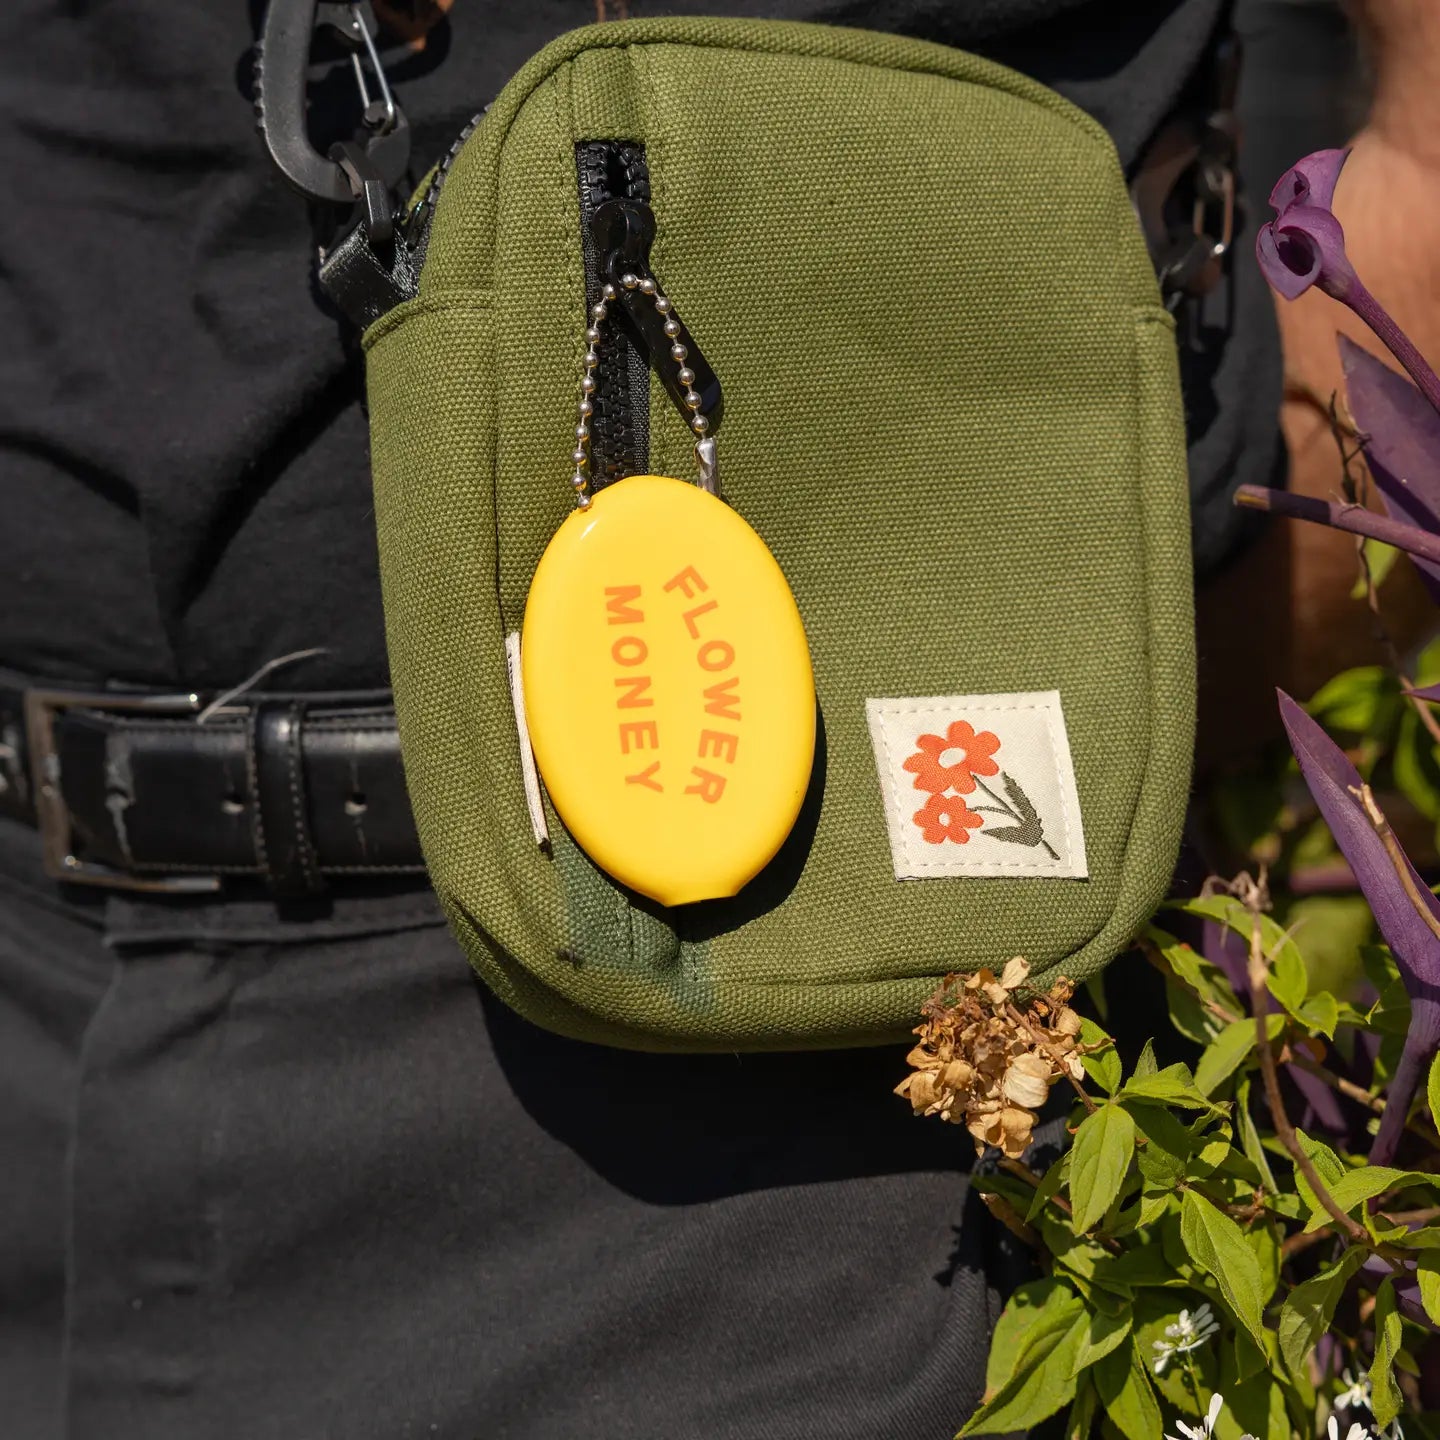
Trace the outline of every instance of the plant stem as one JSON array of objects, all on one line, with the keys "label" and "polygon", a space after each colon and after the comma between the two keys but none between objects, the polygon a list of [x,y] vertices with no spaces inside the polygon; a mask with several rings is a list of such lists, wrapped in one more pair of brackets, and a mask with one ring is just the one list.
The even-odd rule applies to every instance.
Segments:
[{"label": "plant stem", "polygon": [[1440,379],[1408,337],[1362,283],[1356,277],[1346,285],[1344,296],[1336,296],[1370,327],[1410,374],[1417,387],[1436,410],[1440,413]]},{"label": "plant stem", "polygon": [[992,1215],[998,1220],[1013,1234],[1030,1248],[1041,1250],[1045,1248],[1039,1232],[1025,1222],[1004,1197],[996,1193],[980,1190],[980,1198]]},{"label": "plant stem", "polygon": [[1046,1037],[1036,1032],[1023,1013],[1012,1003],[1007,1005],[1009,1016],[1051,1060],[1063,1074],[1084,1104],[1088,1113],[1094,1113],[1098,1107],[1081,1085],[1071,1074],[1063,1062],[1063,1057],[1057,1057]]},{"label": "plant stem", "polygon": [[1305,1057],[1292,1049],[1289,1062],[1297,1068],[1313,1076],[1326,1085],[1379,1115],[1384,1113],[1386,1106],[1384,1099],[1373,1095],[1354,1083],[1336,1075],[1316,1062]]},{"label": "plant stem", "polygon": [[1201,1416],[1205,1415],[1206,1408],[1199,1389],[1198,1380],[1194,1368],[1191,1354],[1188,1350],[1182,1357],[1193,1397],[1197,1408],[1196,1413]]},{"label": "plant stem", "polygon": [[[1020,815],[1006,804],[977,774],[972,777],[981,790],[1001,808],[1000,812],[1012,820],[1018,826],[1023,826],[1025,822]],[[1058,855],[1044,838],[1042,825],[1040,843],[1052,860],[1058,860]],[[970,807],[978,810],[986,807]]]},{"label": "plant stem", "polygon": [[1282,1262],[1291,1258],[1326,1240],[1333,1240],[1334,1232],[1327,1229],[1320,1229],[1315,1231],[1295,1233],[1286,1238],[1281,1246]]},{"label": "plant stem", "polygon": [[[1372,1095],[1366,1090],[1352,1082],[1334,1074],[1318,1063],[1291,1049],[1289,1063],[1311,1075],[1323,1083],[1368,1109],[1374,1114],[1382,1116],[1386,1113],[1387,1103],[1384,1098]],[[1408,1121],[1407,1128],[1433,1148],[1440,1144],[1440,1139],[1434,1131],[1424,1124],[1417,1115]]]},{"label": "plant stem", "polygon": [[1373,827],[1381,840],[1407,896],[1415,909],[1435,937],[1440,941],[1440,923],[1430,905],[1417,888],[1414,873],[1387,819],[1376,803],[1370,785],[1363,783],[1358,790],[1350,786],[1350,793],[1356,795]]},{"label": "plant stem", "polygon": [[[1390,667],[1400,681],[1403,695],[1436,745],[1440,747],[1440,721],[1432,711],[1430,704],[1411,693],[1415,688],[1383,617],[1378,591],[1363,537],[1356,537],[1356,558],[1376,638],[1387,656]],[[1368,489],[1368,467],[1361,467],[1361,486],[1355,486],[1351,473],[1351,465],[1358,456],[1363,456],[1363,442],[1350,451],[1346,449],[1346,434],[1355,437],[1356,431],[1352,420],[1342,432],[1342,421],[1337,408],[1337,396],[1332,394],[1330,410],[1331,425],[1345,479],[1347,497],[1364,505]]]},{"label": "plant stem", "polygon": [[1440,537],[1353,504],[1329,501],[1253,485],[1241,485],[1235,492],[1234,502],[1241,507],[1261,510],[1322,525],[1379,540],[1440,565]]},{"label": "plant stem", "polygon": [[1263,947],[1258,896],[1251,896],[1249,902],[1253,914],[1249,956],[1249,976],[1254,1005],[1257,1045],[1266,1095],[1275,1131],[1317,1199],[1353,1243],[1369,1247],[1369,1236],[1364,1227],[1338,1206],[1302,1147],[1286,1112],[1268,1031],[1267,963]]},{"label": "plant stem", "polygon": [[[1042,1182],[1040,1177],[1021,1160],[1002,1156],[998,1163],[998,1167],[1015,1176],[1036,1190],[1040,1188]],[[1068,1217],[1073,1217],[1073,1210],[1069,1202],[1060,1195],[1056,1194],[1049,1197],[1049,1201]]]},{"label": "plant stem", "polygon": [[1394,1212],[1385,1212],[1385,1217],[1395,1224],[1413,1224],[1422,1225],[1432,1220],[1440,1218],[1440,1206],[1432,1206],[1414,1210]]}]

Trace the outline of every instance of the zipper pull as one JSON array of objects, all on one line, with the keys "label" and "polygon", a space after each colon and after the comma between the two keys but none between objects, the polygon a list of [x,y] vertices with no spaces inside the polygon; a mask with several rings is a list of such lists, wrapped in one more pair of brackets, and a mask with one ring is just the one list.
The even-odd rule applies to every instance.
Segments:
[{"label": "zipper pull", "polygon": [[628,332],[645,354],[688,427],[696,408],[685,403],[686,391],[697,391],[702,399],[698,408],[708,419],[711,434],[718,428],[723,412],[723,397],[719,380],[672,304],[663,313],[633,285],[622,285],[626,275],[655,282],[649,254],[655,237],[655,215],[649,206],[636,200],[611,200],[598,207],[590,223],[604,278],[614,285]]}]

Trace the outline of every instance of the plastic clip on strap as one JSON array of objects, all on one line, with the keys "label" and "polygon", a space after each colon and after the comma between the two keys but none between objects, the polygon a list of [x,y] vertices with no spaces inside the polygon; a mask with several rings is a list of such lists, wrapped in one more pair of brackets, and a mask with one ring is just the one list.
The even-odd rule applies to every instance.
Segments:
[{"label": "plastic clip on strap", "polygon": [[[334,205],[361,204],[366,237],[375,245],[386,245],[394,232],[392,192],[407,173],[411,140],[408,122],[392,96],[374,42],[379,28],[368,0],[342,4],[313,0],[270,0],[256,52],[255,103],[257,127],[271,157],[286,181],[308,199]],[[307,136],[307,82],[313,38],[318,29],[333,35],[349,53],[362,108],[363,143],[338,144],[327,157],[317,152]],[[379,97],[372,97],[361,58],[363,50],[376,80]]]}]

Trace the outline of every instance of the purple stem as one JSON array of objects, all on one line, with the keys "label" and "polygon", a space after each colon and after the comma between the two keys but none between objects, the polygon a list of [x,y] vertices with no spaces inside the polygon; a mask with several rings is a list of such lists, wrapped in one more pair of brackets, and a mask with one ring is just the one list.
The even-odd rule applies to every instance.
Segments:
[{"label": "purple stem", "polygon": [[1433,407],[1440,413],[1440,379],[1415,346],[1357,277],[1349,280],[1346,285],[1330,292],[1363,320],[1402,364]]},{"label": "purple stem", "polygon": [[1235,492],[1235,503],[1243,507],[1262,510],[1328,526],[1382,541],[1440,565],[1440,537],[1354,504],[1334,502],[1253,485],[1241,485]]},{"label": "purple stem", "polygon": [[1376,1137],[1368,1157],[1369,1165],[1389,1166],[1395,1158],[1414,1097],[1426,1078],[1440,1040],[1440,997],[1431,986],[1425,985],[1419,995],[1412,994],[1412,1017],[1399,1064],[1387,1088],[1386,1105]]}]

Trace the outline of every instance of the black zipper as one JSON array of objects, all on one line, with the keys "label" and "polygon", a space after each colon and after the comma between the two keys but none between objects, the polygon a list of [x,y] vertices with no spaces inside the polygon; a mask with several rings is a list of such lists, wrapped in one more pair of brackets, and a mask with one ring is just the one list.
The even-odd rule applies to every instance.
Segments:
[{"label": "black zipper", "polygon": [[466,143],[484,118],[490,107],[488,103],[482,110],[476,113],[461,131],[437,166],[429,184],[405,217],[403,231],[405,242],[411,254],[414,273],[417,277],[425,257],[436,204],[454,163]]},{"label": "black zipper", "polygon": [[[590,423],[590,480],[594,491],[648,468],[650,377],[652,365],[681,416],[689,423],[691,415],[682,398],[687,387],[679,382],[679,364],[670,354],[672,343],[682,344],[712,435],[719,424],[724,409],[719,382],[676,310],[662,316],[647,298],[618,285],[623,272],[654,278],[648,259],[656,221],[650,206],[650,178],[644,144],[635,141],[593,140],[575,146],[586,312],[598,302],[607,281],[620,289],[613,312],[619,322],[606,337],[604,362],[597,368]],[[405,218],[402,231],[412,283],[423,265],[436,207],[454,162],[488,111],[488,106],[472,118],[440,162],[429,185]],[[665,324],[680,326],[676,335],[665,334]]]},{"label": "black zipper", "polygon": [[[649,463],[649,358],[623,326],[615,326],[607,336],[603,361],[597,370],[590,429],[590,477],[592,490],[598,490],[626,476],[645,472]],[[607,257],[602,254],[592,225],[597,211],[609,202],[624,201],[649,208],[650,180],[644,145],[635,142],[599,140],[576,144],[581,241],[584,268],[586,311],[598,302],[608,277]]]}]

